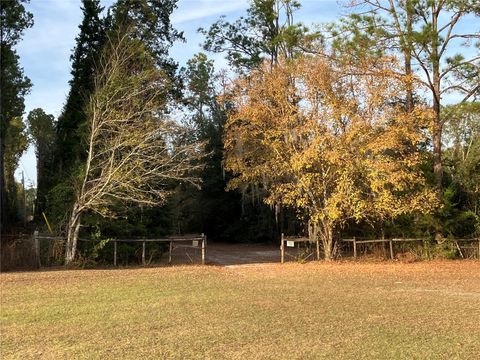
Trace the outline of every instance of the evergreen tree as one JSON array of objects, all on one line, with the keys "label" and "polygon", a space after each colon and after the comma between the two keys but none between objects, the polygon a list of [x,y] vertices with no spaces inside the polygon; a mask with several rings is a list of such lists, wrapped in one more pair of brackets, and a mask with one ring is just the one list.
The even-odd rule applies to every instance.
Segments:
[{"label": "evergreen tree", "polygon": [[155,60],[158,67],[167,74],[174,84],[172,87],[169,95],[176,100],[180,99],[182,85],[180,79],[176,74],[178,66],[176,62],[169,57],[169,50],[175,41],[184,41],[183,33],[173,28],[170,18],[172,13],[177,7],[178,0],[117,0],[109,12],[106,21],[110,30],[115,31],[127,29],[131,36],[142,42],[150,54]]},{"label": "evergreen tree", "polygon": [[480,232],[480,102],[471,102],[463,104],[447,106],[444,112],[450,115],[445,122],[444,144],[445,182],[444,200],[445,204],[440,213],[439,219],[443,230],[447,235],[458,237],[465,237],[478,236]]},{"label": "evergreen tree", "polygon": [[201,190],[179,186],[174,201],[175,202],[177,231],[184,232],[203,232],[213,239],[226,239],[227,228],[240,218],[239,196],[235,193],[225,192],[226,182],[226,175],[222,168],[223,145],[223,127],[226,120],[225,106],[216,100],[220,95],[217,82],[218,78],[214,73],[214,66],[213,61],[208,59],[205,54],[199,53],[187,62],[187,66],[181,72],[186,88],[184,99],[187,116],[187,120],[195,130],[196,138],[195,140],[205,142],[208,155],[205,166],[201,171],[202,185]]},{"label": "evergreen tree", "polygon": [[26,147],[26,141],[22,117],[24,110],[24,98],[31,86],[30,80],[23,74],[23,70],[19,64],[19,58],[14,47],[20,40],[25,29],[33,25],[33,15],[26,11],[21,0],[13,0],[11,1],[0,1],[0,122],[0,177],[1,231],[14,220],[16,211],[13,206],[16,195],[16,189],[13,178],[18,160]]},{"label": "evergreen tree", "polygon": [[[85,109],[94,87],[94,79],[98,70],[100,54],[107,42],[107,38],[117,38],[119,34],[127,33],[130,40],[146,49],[145,58],[152,58],[157,69],[166,75],[168,85],[168,97],[178,99],[181,93],[181,83],[176,75],[177,64],[168,55],[169,49],[175,40],[182,39],[182,34],[175,30],[170,23],[170,15],[177,5],[175,0],[117,0],[108,11],[105,17],[101,18],[102,8],[99,0],[82,0],[83,19],[72,57],[72,79],[70,83],[70,90],[63,112],[58,120],[57,128],[55,163],[62,175],[61,182],[50,188],[46,200],[49,218],[57,227],[67,221],[67,208],[73,207],[74,192],[72,184],[83,171],[87,152],[85,135],[88,131]],[[101,224],[100,218],[89,213],[87,225]],[[137,214],[138,209],[128,209],[128,214]],[[126,229],[120,222],[111,226]],[[138,214],[143,214],[148,212],[140,211]]]},{"label": "evergreen tree", "polygon": [[105,37],[104,24],[100,13],[104,10],[100,5],[100,0],[82,0],[83,21],[79,27],[80,32],[76,39],[76,45],[71,56],[72,66],[70,85],[70,90],[62,113],[58,119],[57,126],[57,140],[56,163],[59,168],[60,173],[67,174],[71,172],[75,169],[75,164],[85,158],[85,145],[82,139],[85,123],[85,108],[87,100],[93,89],[93,76],[95,69],[95,64],[104,41]]},{"label": "evergreen tree", "polygon": [[200,28],[199,32],[206,36],[203,46],[205,50],[217,53],[225,53],[230,65],[241,71],[248,71],[260,65],[263,60],[268,60],[274,65],[280,55],[291,58],[303,47],[307,45],[317,37],[316,33],[308,34],[309,30],[303,24],[294,22],[293,15],[301,6],[297,0],[252,0],[246,17],[241,17],[233,23],[225,21],[223,17],[212,25],[208,30]]},{"label": "evergreen tree", "polygon": [[145,43],[160,65],[173,77],[177,66],[168,56],[168,47],[181,35],[172,28],[168,19],[175,6],[175,1],[138,1],[120,0],[113,6],[106,19],[102,19],[101,14],[104,8],[100,6],[100,0],[82,0],[83,20],[79,27],[80,31],[76,39],[76,45],[71,57],[72,65],[72,78],[70,82],[70,90],[62,113],[57,121],[57,140],[56,163],[61,173],[66,175],[75,173],[79,163],[85,160],[85,146],[82,134],[85,132],[85,105],[93,89],[93,77],[100,50],[104,44],[107,31],[114,32],[123,27],[133,27],[137,30],[131,32],[140,40]]},{"label": "evergreen tree", "polygon": [[34,216],[38,220],[42,212],[45,211],[47,193],[53,179],[53,152],[55,137],[55,127],[53,115],[46,114],[42,109],[38,108],[31,111],[27,117],[29,134],[36,148],[37,170],[37,194],[35,204],[35,212]]},{"label": "evergreen tree", "polygon": [[184,112],[189,125],[194,128],[195,138],[192,140],[204,142],[208,155],[205,160],[205,164],[200,173],[202,180],[202,186],[200,190],[182,185],[178,186],[171,204],[173,211],[174,224],[175,231],[182,233],[195,232],[205,232],[210,239],[225,241],[264,241],[271,240],[274,236],[275,226],[273,216],[269,208],[258,200],[259,194],[248,193],[251,189],[246,189],[242,192],[230,191],[224,191],[232,175],[223,168],[224,127],[231,104],[228,100],[228,89],[225,74],[215,74],[213,61],[208,59],[205,54],[199,53],[189,60],[186,67],[181,70],[182,79],[185,85],[184,102]]}]

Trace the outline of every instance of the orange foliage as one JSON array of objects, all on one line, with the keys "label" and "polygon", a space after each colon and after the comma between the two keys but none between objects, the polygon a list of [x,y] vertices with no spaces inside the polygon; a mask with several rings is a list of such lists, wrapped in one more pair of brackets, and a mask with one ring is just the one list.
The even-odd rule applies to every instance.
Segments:
[{"label": "orange foliage", "polygon": [[432,116],[426,108],[417,107],[413,112],[407,112],[400,102],[406,79],[397,76],[395,59],[388,58],[354,65],[316,57],[305,57],[289,62],[283,62],[272,70],[268,65],[246,77],[238,79],[233,85],[233,101],[235,105],[227,121],[225,139],[225,166],[237,176],[229,183],[230,189],[249,184],[261,184],[267,191],[266,203],[280,203],[300,210],[312,224],[318,224],[327,257],[332,256],[333,233],[351,219],[357,221],[393,217],[414,211],[430,211],[435,205],[435,195],[427,185],[419,166],[423,156],[419,148],[424,139]]}]

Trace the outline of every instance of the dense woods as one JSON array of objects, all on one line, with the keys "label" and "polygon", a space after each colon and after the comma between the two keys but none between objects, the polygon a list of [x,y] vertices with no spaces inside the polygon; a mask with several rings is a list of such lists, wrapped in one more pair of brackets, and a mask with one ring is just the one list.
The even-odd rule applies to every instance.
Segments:
[{"label": "dense woods", "polygon": [[25,107],[24,98],[31,86],[30,80],[24,74],[19,64],[19,58],[15,46],[21,39],[24,30],[33,25],[32,15],[26,11],[23,5],[18,1],[11,2],[0,2],[0,86],[0,179],[1,212],[2,216],[1,227],[2,232],[6,230],[9,224],[14,222],[18,215],[17,185],[14,178],[14,174],[20,157],[27,147],[27,138],[25,130],[25,125],[22,119]]},{"label": "dense woods", "polygon": [[[480,237],[480,5],[474,0],[357,0],[345,3],[344,16],[331,24],[302,24],[294,18],[302,3],[296,0],[251,0],[246,15],[230,22],[223,17],[198,31],[204,36],[203,50],[181,66],[168,54],[172,44],[185,38],[170,22],[178,0],[118,0],[107,10],[96,0],[82,0],[83,18],[72,54],[70,88],[58,120],[38,108],[24,115],[24,97],[32,85],[20,66],[15,48],[26,28],[33,26],[33,18],[21,0],[1,1],[1,193],[2,233],[15,232],[23,227],[25,195],[14,178],[18,160],[30,142],[35,146],[38,176],[33,219],[26,227],[52,231],[67,238],[65,263],[73,263],[79,251],[89,252],[78,244],[78,236],[103,240],[112,237],[204,233],[212,240],[228,242],[277,242],[281,233],[309,236],[322,242],[325,259],[335,258],[335,241],[341,237],[421,236],[438,243],[449,237]],[[229,68],[217,69],[208,54],[223,54]],[[463,23],[474,18],[475,29]]]}]

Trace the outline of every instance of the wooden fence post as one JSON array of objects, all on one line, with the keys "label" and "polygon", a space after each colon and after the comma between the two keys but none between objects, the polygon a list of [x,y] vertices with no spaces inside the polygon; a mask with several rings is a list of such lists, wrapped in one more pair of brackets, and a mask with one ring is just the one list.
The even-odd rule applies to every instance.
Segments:
[{"label": "wooden fence post", "polygon": [[321,260],[320,259],[320,243],[318,237],[316,240],[316,245],[317,261]]},{"label": "wooden fence post", "polygon": [[390,255],[392,261],[394,258],[393,246],[393,242],[391,238],[389,241],[390,249]]},{"label": "wooden fence post", "polygon": [[146,263],[145,260],[146,244],[146,243],[144,240],[142,243],[142,264],[144,267]]},{"label": "wooden fence post", "polygon": [[171,265],[172,261],[172,251],[173,243],[174,242],[170,241],[169,252],[169,257],[168,264]]},{"label": "wooden fence post", "polygon": [[284,235],[282,232],[281,237],[281,248],[280,246],[281,252],[281,261],[282,265],[284,262]]},{"label": "wooden fence post", "polygon": [[114,244],[114,265],[116,268],[117,264],[117,242],[115,239]]},{"label": "wooden fence post", "polygon": [[38,230],[34,231],[34,243],[35,259],[36,265],[39,269],[41,265],[40,260],[40,247],[39,245]]},{"label": "wooden fence post", "polygon": [[203,233],[201,234],[202,238],[202,246],[201,250],[202,258],[202,265],[205,265],[206,251],[206,237]]},{"label": "wooden fence post", "polygon": [[356,239],[357,238],[353,237],[353,246],[354,258],[356,261],[357,257],[357,246]]}]

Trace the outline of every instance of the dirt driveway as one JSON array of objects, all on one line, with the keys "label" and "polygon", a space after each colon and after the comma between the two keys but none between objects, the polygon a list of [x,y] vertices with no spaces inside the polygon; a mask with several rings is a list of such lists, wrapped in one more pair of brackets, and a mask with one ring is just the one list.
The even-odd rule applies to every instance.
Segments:
[{"label": "dirt driveway", "polygon": [[[236,244],[228,243],[208,242],[206,254],[206,263],[213,265],[230,266],[247,265],[251,265],[271,263],[280,263],[280,250],[279,245],[271,244]],[[172,263],[178,265],[193,263],[197,263],[201,260],[199,248],[194,251],[190,249],[184,249],[180,248],[173,252]],[[285,251],[285,262],[298,261],[301,250],[297,248],[287,248]],[[314,260],[313,252],[307,258],[304,253],[300,256],[306,260]]]},{"label": "dirt driveway", "polygon": [[237,244],[215,243],[208,243],[207,252],[207,263],[226,266],[233,265],[255,264],[264,263],[271,263],[280,262],[280,251],[279,247],[274,245],[254,244]]}]

